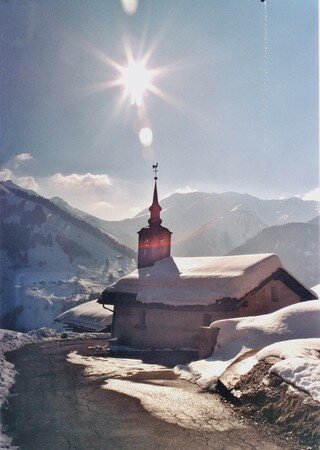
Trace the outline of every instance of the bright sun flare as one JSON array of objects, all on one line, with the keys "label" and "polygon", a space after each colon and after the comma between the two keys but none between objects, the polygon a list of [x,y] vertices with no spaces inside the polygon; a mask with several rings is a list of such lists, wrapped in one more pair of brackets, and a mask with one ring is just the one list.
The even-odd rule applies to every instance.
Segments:
[{"label": "bright sun flare", "polygon": [[138,106],[142,104],[142,98],[145,91],[150,87],[151,77],[151,72],[147,70],[144,64],[134,61],[129,62],[127,67],[123,68],[122,72],[123,74],[120,80],[125,88],[125,92],[130,96],[132,106],[133,104]]}]

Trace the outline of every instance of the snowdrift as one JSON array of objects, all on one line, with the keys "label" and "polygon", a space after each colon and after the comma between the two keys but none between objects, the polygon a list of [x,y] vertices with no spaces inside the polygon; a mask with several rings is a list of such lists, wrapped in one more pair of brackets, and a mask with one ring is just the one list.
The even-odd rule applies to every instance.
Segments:
[{"label": "snowdrift", "polygon": [[[271,370],[286,379],[295,385],[295,379],[299,378],[297,374],[304,364],[300,355],[304,355],[304,361],[308,358],[312,360],[309,366],[310,370],[319,371],[320,360],[315,357],[315,352],[320,351],[320,300],[311,300],[286,307],[275,312],[260,316],[221,320],[211,324],[211,328],[218,327],[219,332],[214,352],[208,359],[192,362],[188,366],[179,368],[182,377],[196,382],[205,389],[214,389],[219,377],[236,358],[250,350],[254,349],[258,351],[268,347],[256,355],[248,358],[246,370],[250,370],[255,363],[273,353],[280,358],[291,357],[296,360],[296,365],[291,364],[290,369],[284,363],[272,366]],[[303,382],[303,389],[310,393],[315,392],[315,387],[306,388],[307,382]],[[280,341],[279,346],[267,347]],[[314,377],[309,383],[313,384]],[[296,342],[302,338],[303,342]],[[287,369],[292,371],[289,375]],[[316,393],[314,398],[318,398]]]}]

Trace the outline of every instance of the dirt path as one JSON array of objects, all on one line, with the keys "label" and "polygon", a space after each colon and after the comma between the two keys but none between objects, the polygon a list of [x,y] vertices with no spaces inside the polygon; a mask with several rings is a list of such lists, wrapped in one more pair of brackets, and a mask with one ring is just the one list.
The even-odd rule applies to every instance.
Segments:
[{"label": "dirt path", "polygon": [[[96,345],[97,341],[74,341],[31,345],[7,355],[19,372],[7,406],[2,412],[2,421],[7,433],[13,438],[13,445],[19,445],[22,450],[107,449],[203,449],[236,450],[243,449],[276,450],[295,449],[292,443],[280,440],[266,428],[248,422],[236,415],[229,406],[221,402],[218,396],[202,393],[193,385],[175,378],[172,372],[165,370],[162,377],[151,375],[148,371],[143,375],[130,377],[138,393],[134,398],[126,394],[129,384],[122,376],[117,378],[114,373],[108,376],[93,370],[89,371],[83,367],[67,361],[67,355],[75,351],[89,360],[89,346]],[[188,402],[190,398],[190,411],[185,411],[185,406]],[[119,385],[122,393],[116,392]],[[197,417],[192,421],[195,410]],[[109,390],[108,383],[112,384]]]}]

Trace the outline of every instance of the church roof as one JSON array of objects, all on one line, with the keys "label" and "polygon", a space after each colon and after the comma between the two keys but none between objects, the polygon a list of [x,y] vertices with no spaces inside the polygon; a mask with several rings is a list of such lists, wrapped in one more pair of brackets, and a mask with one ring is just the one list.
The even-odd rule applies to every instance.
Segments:
[{"label": "church roof", "polygon": [[[199,305],[209,305],[226,298],[240,299],[260,285],[265,280],[280,269],[285,270],[278,256],[274,254],[253,254],[244,255],[209,257],[169,257],[159,261],[152,266],[139,269],[122,278],[116,283],[105,290],[100,301],[108,304],[107,297],[112,298],[113,294],[136,294],[136,300],[143,303],[157,303],[174,306]],[[302,285],[302,289],[310,292],[310,298],[314,297],[313,293]],[[122,296],[116,295],[119,299]]]}]

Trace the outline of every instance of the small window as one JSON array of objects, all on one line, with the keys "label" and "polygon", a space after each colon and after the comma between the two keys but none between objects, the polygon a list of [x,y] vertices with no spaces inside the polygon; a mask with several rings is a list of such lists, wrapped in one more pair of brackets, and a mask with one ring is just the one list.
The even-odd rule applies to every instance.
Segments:
[{"label": "small window", "polygon": [[271,289],[271,301],[273,302],[277,302],[279,301],[278,292],[278,288],[274,286],[272,286]]},{"label": "small window", "polygon": [[205,315],[204,313],[203,320],[203,325],[205,326],[209,326],[212,322],[211,315],[206,313]]},{"label": "small window", "polygon": [[135,328],[142,329],[144,329],[146,326],[146,311],[144,309],[140,309],[142,310],[139,310],[138,322],[135,326]]},{"label": "small window", "polygon": [[140,324],[141,326],[145,326],[146,311],[143,309],[142,311],[141,309],[140,316]]}]

